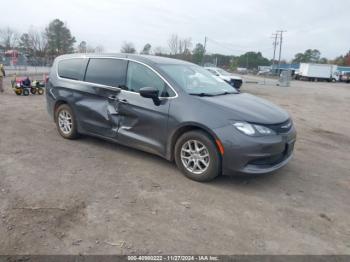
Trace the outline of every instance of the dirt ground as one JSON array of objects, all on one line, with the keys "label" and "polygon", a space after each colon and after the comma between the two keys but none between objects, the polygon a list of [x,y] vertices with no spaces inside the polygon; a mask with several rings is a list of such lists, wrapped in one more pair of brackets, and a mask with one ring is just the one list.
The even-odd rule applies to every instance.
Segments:
[{"label": "dirt ground", "polygon": [[176,168],[174,164],[155,156],[91,137],[86,137],[73,141],[65,140],[59,136],[46,111],[45,96],[18,97],[9,89],[9,79],[6,79],[7,91],[0,95],[0,254],[260,254],[350,254],[350,85],[338,83],[324,83],[292,82],[291,88],[279,87],[274,85],[244,84],[241,90],[267,99],[283,107],[292,115],[298,134],[294,157],[287,166],[273,174],[254,177],[221,177],[210,183],[198,183],[185,178]]}]

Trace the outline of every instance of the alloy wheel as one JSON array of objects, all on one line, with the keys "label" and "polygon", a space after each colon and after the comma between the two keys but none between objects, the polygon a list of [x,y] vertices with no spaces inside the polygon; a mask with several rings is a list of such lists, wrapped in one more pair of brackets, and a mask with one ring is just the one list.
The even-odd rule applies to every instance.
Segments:
[{"label": "alloy wheel", "polygon": [[70,134],[73,125],[72,118],[71,114],[66,110],[61,110],[59,113],[58,118],[58,122],[60,130],[66,135]]},{"label": "alloy wheel", "polygon": [[196,174],[201,174],[205,172],[208,168],[210,163],[210,157],[209,152],[206,146],[201,142],[197,140],[189,140],[183,144],[181,148],[181,160],[185,168],[190,172]]}]

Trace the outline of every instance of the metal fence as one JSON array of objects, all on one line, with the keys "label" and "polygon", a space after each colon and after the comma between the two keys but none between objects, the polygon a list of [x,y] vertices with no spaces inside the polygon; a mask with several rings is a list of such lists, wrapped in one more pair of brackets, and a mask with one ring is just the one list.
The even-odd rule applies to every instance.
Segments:
[{"label": "metal fence", "polygon": [[4,68],[6,72],[6,74],[10,76],[13,75],[23,76],[28,75],[49,74],[50,70],[51,67],[41,66],[34,66],[20,65],[16,65],[14,66],[4,66]]}]

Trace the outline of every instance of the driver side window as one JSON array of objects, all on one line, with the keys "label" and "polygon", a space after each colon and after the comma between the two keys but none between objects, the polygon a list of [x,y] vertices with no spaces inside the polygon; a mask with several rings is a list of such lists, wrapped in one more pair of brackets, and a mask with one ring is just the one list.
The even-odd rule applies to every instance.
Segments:
[{"label": "driver side window", "polygon": [[159,97],[168,97],[169,95],[167,91],[167,84],[157,75],[150,69],[143,65],[135,62],[129,61],[127,74],[127,78],[126,82],[127,90],[139,93],[139,90],[144,87],[153,87],[159,89]]}]

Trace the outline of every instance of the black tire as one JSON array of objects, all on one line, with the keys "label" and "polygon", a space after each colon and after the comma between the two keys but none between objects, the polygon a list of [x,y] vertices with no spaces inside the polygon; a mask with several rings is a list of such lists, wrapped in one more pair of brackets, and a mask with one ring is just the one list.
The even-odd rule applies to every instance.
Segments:
[{"label": "black tire", "polygon": [[30,93],[28,89],[26,88],[24,88],[22,93],[24,96],[28,96]]},{"label": "black tire", "polygon": [[[175,145],[175,161],[178,167],[184,174],[184,175],[193,180],[200,182],[204,182],[212,180],[220,174],[221,170],[221,159],[217,148],[215,143],[208,134],[202,131],[190,131],[183,134],[177,141]],[[197,174],[192,172],[187,169],[181,158],[181,151],[183,146],[188,142],[195,140],[201,142],[206,148],[207,152],[209,155],[209,164],[205,170],[201,174]]]},{"label": "black tire", "polygon": [[14,93],[15,91],[15,94],[19,96],[22,95],[22,89],[20,88],[15,88]]},{"label": "black tire", "polygon": [[40,87],[37,88],[38,95],[43,95],[44,93],[44,89]]},{"label": "black tire", "polygon": [[[78,137],[77,126],[75,116],[72,110],[69,105],[65,104],[63,104],[59,106],[58,107],[55,111],[55,113],[54,117],[57,129],[59,133],[63,138],[70,139],[75,139]],[[61,112],[65,112],[64,111],[68,113],[71,119],[70,124],[71,122],[71,127],[69,132],[65,132],[63,127],[60,126],[59,116]]]},{"label": "black tire", "polygon": [[31,87],[30,89],[30,93],[34,95],[35,95],[37,91],[36,87]]}]

